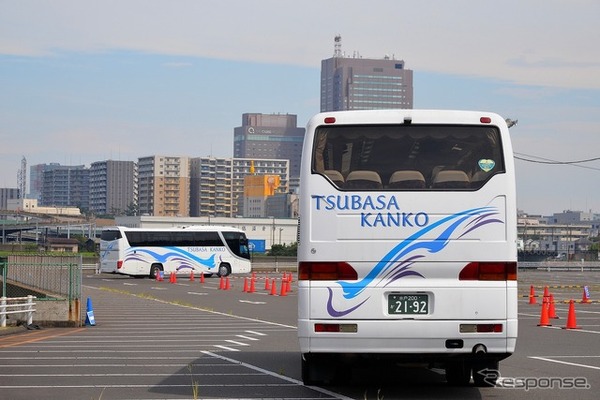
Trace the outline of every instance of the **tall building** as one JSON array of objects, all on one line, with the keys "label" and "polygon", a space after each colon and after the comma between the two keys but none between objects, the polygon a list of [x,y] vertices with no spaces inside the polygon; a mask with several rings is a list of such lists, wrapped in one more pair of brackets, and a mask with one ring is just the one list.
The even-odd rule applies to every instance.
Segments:
[{"label": "tall building", "polygon": [[89,210],[89,176],[90,170],[83,165],[77,166],[68,166],[56,165],[44,170],[40,206],[68,207],[76,207],[83,211]]},{"label": "tall building", "polygon": [[280,177],[277,175],[261,175],[253,174],[245,177],[244,182],[244,194],[243,198],[244,210],[244,217],[265,218],[273,215],[269,214],[266,205],[268,199],[276,195],[276,191],[279,187],[280,183]]},{"label": "tall building", "polygon": [[188,157],[154,155],[138,159],[138,208],[140,215],[161,216],[189,216],[190,194],[190,169]]},{"label": "tall building", "polygon": [[279,186],[277,190],[286,193],[289,189],[289,160],[265,159],[223,158],[207,157],[191,158],[190,213],[191,217],[224,217],[247,216],[244,212],[244,204],[245,178],[250,175],[277,175],[279,180]]},{"label": "tall building", "polygon": [[30,167],[29,192],[29,198],[36,199],[41,202],[41,195],[43,187],[44,171],[53,169],[58,167],[61,165],[58,163],[52,163],[48,164],[40,164],[34,165]]},{"label": "tall building", "polygon": [[413,109],[413,71],[405,68],[404,60],[397,60],[387,55],[382,59],[366,59],[355,54],[351,57],[346,57],[341,51],[341,37],[336,35],[334,57],[322,60],[321,69],[321,111],[389,109]]},{"label": "tall building", "polygon": [[282,159],[289,160],[289,173],[292,178],[300,177],[300,162],[305,129],[297,126],[297,116],[292,114],[272,114],[244,113],[242,117],[242,126],[234,128],[234,158],[263,159]]},{"label": "tall building", "polygon": [[97,215],[124,215],[126,211],[132,208],[137,203],[137,166],[135,162],[131,161],[123,161],[107,160],[92,163],[90,169],[90,211]]},{"label": "tall building", "polygon": [[20,195],[20,192],[18,188],[0,188],[0,210],[8,210],[8,204],[9,200],[12,200],[19,199]]}]

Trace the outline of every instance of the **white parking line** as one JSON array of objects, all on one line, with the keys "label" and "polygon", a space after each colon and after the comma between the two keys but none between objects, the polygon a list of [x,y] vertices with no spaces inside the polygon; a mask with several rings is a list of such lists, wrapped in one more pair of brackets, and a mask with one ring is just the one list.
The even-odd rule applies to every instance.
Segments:
[{"label": "white parking line", "polygon": [[260,340],[260,339],[248,336],[242,335],[235,335],[238,337],[244,339],[253,341],[257,341]]},{"label": "white parking line", "polygon": [[228,351],[230,351],[237,352],[241,350],[237,349],[221,345],[216,345],[213,347],[215,347]]},{"label": "white parking line", "polygon": [[259,336],[266,336],[266,334],[264,333],[248,330],[244,331],[247,333],[253,334]]},{"label": "white parking line", "polygon": [[225,342],[231,343],[235,345],[244,346],[249,346],[249,344],[227,339],[229,340],[225,340]]},{"label": "white parking line", "polygon": [[[202,353],[210,356],[216,358],[232,363],[237,364],[242,366],[285,381],[301,386],[304,386],[303,382],[283,375],[278,374],[268,370],[258,367],[254,365],[243,362],[233,359],[214,353],[207,351],[202,351]],[[314,390],[332,397],[336,399],[345,400],[351,400],[353,399],[337,393],[318,387],[314,386],[307,386]]]},{"label": "white parking line", "polygon": [[570,362],[557,360],[551,358],[541,357],[531,356],[528,358],[534,359],[556,363],[561,364],[586,368],[598,370],[600,370],[600,367],[582,364],[578,363],[574,363]]}]

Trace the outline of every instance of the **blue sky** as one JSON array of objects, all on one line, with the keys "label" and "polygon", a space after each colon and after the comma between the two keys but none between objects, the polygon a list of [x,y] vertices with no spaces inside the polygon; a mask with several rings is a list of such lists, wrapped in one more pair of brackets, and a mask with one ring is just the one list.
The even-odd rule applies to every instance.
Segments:
[{"label": "blue sky", "polygon": [[[388,55],[403,60],[414,73],[414,108],[485,109],[519,121],[511,130],[514,149],[519,155],[561,161],[600,158],[600,54],[598,50],[600,3],[590,0],[541,0],[496,2],[492,1],[439,1],[346,0],[291,2],[271,0],[174,1],[158,0],[107,0],[95,3],[61,0],[0,0],[0,187],[16,187],[21,158],[25,156],[29,165],[56,162],[66,165],[79,165],[107,159],[132,160],[154,154],[231,157],[233,129],[240,125],[243,112],[297,114],[300,127],[319,109],[320,61],[333,55],[333,37],[341,33],[344,54],[376,59]],[[518,207],[531,214],[548,214],[568,209],[600,212],[600,161],[571,165],[538,164],[516,160]]]}]

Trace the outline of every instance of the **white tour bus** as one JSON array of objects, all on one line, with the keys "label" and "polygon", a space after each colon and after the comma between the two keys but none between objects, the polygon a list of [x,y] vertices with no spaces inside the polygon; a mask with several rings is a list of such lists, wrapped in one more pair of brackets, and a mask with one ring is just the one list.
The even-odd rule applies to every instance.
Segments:
[{"label": "white tour bus", "polygon": [[101,272],[113,272],[138,277],[148,276],[154,279],[161,271],[165,274],[175,273],[189,275],[193,272],[198,274],[226,276],[230,274],[247,273],[251,271],[250,255],[246,235],[242,230],[233,227],[215,226],[190,226],[188,227],[158,228],[140,228],[112,227],[104,229],[101,234],[100,250]]},{"label": "white tour bus", "polygon": [[447,382],[454,385],[467,385],[472,377],[478,386],[494,385],[499,375],[498,362],[514,353],[517,336],[517,265],[515,176],[512,148],[506,122],[498,115],[486,112],[415,110],[375,110],[320,113],[309,121],[304,142],[301,172],[298,266],[298,334],[302,357],[302,377],[306,384],[326,383],[351,374],[351,366],[381,365],[385,360],[402,365],[416,363],[445,369]]}]

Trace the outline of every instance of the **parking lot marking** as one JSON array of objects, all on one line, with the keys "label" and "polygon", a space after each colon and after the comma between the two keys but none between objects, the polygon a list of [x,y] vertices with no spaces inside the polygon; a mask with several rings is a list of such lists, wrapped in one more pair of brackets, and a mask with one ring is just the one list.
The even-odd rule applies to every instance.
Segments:
[{"label": "parking lot marking", "polygon": [[532,356],[528,358],[534,359],[556,363],[573,366],[598,370],[600,370],[600,367],[582,364],[578,363],[574,363],[565,361],[557,360],[551,358]]},{"label": "parking lot marking", "polygon": [[[570,329],[567,331],[572,332],[590,333],[595,334],[600,334],[600,331],[595,331],[583,329]],[[554,329],[558,329],[562,330],[563,328],[559,326],[548,326],[545,328]]]},{"label": "parking lot marking", "polygon": [[31,333],[23,334],[17,334],[11,337],[12,336],[5,337],[0,345],[0,348],[5,348],[27,344],[36,342],[57,337],[71,334],[79,332],[87,328],[77,328],[70,330],[66,332],[61,328],[57,328],[49,331],[36,331]]},{"label": "parking lot marking", "polygon": [[244,303],[256,305],[262,305],[267,303],[265,302],[253,301],[245,300],[237,300],[241,303]]},{"label": "parking lot marking", "polygon": [[244,332],[260,336],[266,336],[266,334],[264,333],[248,330],[247,330]]},{"label": "parking lot marking", "polygon": [[[240,365],[246,368],[289,382],[300,386],[304,386],[303,382],[300,381],[259,367],[254,365],[243,362],[220,355],[221,354],[212,353],[208,351],[202,351],[202,353],[212,357],[220,359],[231,363]],[[310,388],[314,390],[340,400],[352,400],[351,398],[316,386],[310,386]]]},{"label": "parking lot marking", "polygon": [[230,351],[237,352],[241,350],[237,349],[221,345],[216,345],[213,347],[215,347],[228,351]]},{"label": "parking lot marking", "polygon": [[224,341],[226,342],[241,346],[249,346],[249,344],[228,339]]},{"label": "parking lot marking", "polygon": [[257,341],[260,340],[260,339],[248,336],[242,335],[235,335],[238,337],[244,339],[253,341]]}]

